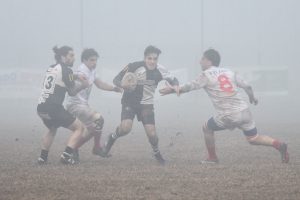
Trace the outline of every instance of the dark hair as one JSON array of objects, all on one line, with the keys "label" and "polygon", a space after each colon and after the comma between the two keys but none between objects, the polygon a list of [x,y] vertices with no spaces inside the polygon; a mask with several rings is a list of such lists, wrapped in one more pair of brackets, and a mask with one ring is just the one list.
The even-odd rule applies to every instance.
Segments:
[{"label": "dark hair", "polygon": [[152,53],[154,53],[158,55],[162,54],[161,53],[161,50],[154,46],[150,45],[147,47],[146,48],[144,52],[144,56],[146,56]]},{"label": "dark hair", "polygon": [[54,59],[55,57],[56,62],[60,62],[61,61],[61,57],[64,56],[65,56],[70,52],[68,51],[73,51],[73,49],[71,47],[67,46],[63,46],[59,48],[56,46],[54,46],[53,49],[54,55],[55,53]]},{"label": "dark hair", "polygon": [[84,62],[82,61],[87,60],[91,57],[96,56],[98,59],[99,55],[94,49],[90,48],[88,49],[84,49],[84,50],[81,55],[81,61]]},{"label": "dark hair", "polygon": [[203,55],[206,58],[211,61],[212,65],[216,66],[218,67],[220,63],[221,59],[219,52],[213,49],[209,49],[205,51]]}]

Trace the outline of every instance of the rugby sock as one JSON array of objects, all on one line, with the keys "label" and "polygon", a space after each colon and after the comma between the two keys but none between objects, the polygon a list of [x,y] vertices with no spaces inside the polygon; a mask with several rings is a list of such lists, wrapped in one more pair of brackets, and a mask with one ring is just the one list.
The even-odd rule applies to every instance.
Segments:
[{"label": "rugby sock", "polygon": [[94,137],[94,147],[96,148],[100,148],[100,145],[101,133],[97,133]]},{"label": "rugby sock", "polygon": [[148,138],[154,153],[155,153],[159,152],[158,145],[158,138],[155,134],[155,136],[151,136]]},{"label": "rugby sock", "polygon": [[207,148],[209,159],[217,159],[216,150],[215,152],[215,147],[213,146],[207,146]]},{"label": "rugby sock", "polygon": [[48,155],[48,151],[43,149],[41,151],[41,155],[40,156],[43,160],[47,161]]},{"label": "rugby sock", "polygon": [[276,140],[275,139],[272,143],[272,145],[275,149],[279,150],[281,143],[280,141]]}]

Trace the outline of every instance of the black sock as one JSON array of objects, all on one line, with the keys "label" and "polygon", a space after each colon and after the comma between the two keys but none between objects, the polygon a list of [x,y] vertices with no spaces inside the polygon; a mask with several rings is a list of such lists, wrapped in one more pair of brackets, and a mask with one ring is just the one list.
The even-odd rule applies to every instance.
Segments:
[{"label": "black sock", "polygon": [[69,147],[68,145],[65,150],[65,152],[69,154],[73,154],[73,150],[74,152],[73,148]]},{"label": "black sock", "polygon": [[148,138],[154,153],[155,153],[159,152],[158,143],[158,138],[155,134],[154,136],[151,136]]},{"label": "black sock", "polygon": [[41,151],[41,155],[40,156],[42,159],[46,161],[48,157],[48,151],[43,149]]},{"label": "black sock", "polygon": [[111,135],[112,139],[116,140],[116,139],[120,137],[121,135],[119,131],[119,127],[117,127],[115,132]]}]

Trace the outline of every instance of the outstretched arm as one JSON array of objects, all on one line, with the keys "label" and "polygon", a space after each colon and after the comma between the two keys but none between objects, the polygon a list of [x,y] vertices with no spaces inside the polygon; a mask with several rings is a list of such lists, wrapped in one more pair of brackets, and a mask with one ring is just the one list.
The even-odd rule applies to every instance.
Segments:
[{"label": "outstretched arm", "polygon": [[122,79],[128,70],[128,66],[127,66],[120,72],[119,73],[113,80],[114,85],[118,86],[116,87],[121,87],[121,83]]},{"label": "outstretched arm", "polygon": [[170,90],[174,91],[177,95],[178,96],[180,95],[179,88],[179,82],[177,78],[164,67],[160,65],[159,64],[158,69],[161,73],[162,75],[162,79],[167,81],[166,86],[168,86]]},{"label": "outstretched arm", "polygon": [[[180,94],[189,92],[193,90],[197,90],[202,88],[206,85],[208,80],[207,79],[203,74],[201,74],[194,80],[184,84],[179,87],[179,92]],[[166,87],[160,90],[161,95],[165,95],[167,94],[174,93],[174,90],[167,84],[166,83]]]},{"label": "outstretched arm", "polygon": [[97,88],[108,91],[122,92],[122,89],[118,87],[112,85],[103,81],[98,78],[96,78],[94,82],[97,87]]}]

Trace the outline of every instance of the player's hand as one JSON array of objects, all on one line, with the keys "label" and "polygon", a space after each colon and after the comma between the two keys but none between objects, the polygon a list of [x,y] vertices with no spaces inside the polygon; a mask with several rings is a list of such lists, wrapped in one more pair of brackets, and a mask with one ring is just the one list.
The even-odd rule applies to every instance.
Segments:
[{"label": "player's hand", "polygon": [[119,93],[123,93],[124,90],[122,88],[118,87],[115,86],[115,88],[114,86],[112,91]]},{"label": "player's hand", "polygon": [[88,80],[86,76],[83,74],[76,74],[76,79],[81,80],[79,81],[84,81]]},{"label": "player's hand", "polygon": [[130,91],[134,91],[136,87],[136,84],[132,84],[128,83],[129,84],[122,84],[121,86],[123,90]]},{"label": "player's hand", "polygon": [[254,97],[253,97],[249,99],[250,103],[254,105],[257,105],[258,104],[258,100]]},{"label": "player's hand", "polygon": [[179,95],[180,97],[180,87],[177,85],[173,86],[173,88],[174,90],[178,97]]},{"label": "player's hand", "polygon": [[173,93],[174,93],[175,90],[174,89],[167,81],[165,84],[165,87],[159,90],[159,92],[161,95],[162,96],[167,95]]}]

